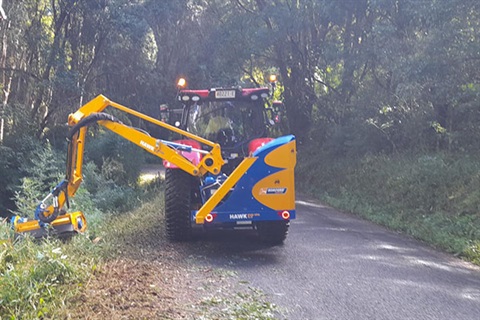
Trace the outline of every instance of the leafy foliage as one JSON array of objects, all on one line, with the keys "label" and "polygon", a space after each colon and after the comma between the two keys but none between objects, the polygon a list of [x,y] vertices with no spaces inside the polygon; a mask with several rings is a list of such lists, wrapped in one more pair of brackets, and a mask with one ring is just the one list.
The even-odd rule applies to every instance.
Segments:
[{"label": "leafy foliage", "polygon": [[[158,104],[173,101],[175,95],[174,80],[181,74],[188,75],[192,86],[240,85],[245,78],[259,84],[255,76],[256,70],[268,71],[277,70],[280,74],[290,130],[303,142],[321,135],[323,142],[345,126],[363,127],[367,121],[387,141],[391,150],[406,149],[419,144],[427,148],[464,150],[477,144],[477,116],[474,107],[478,102],[478,38],[479,34],[478,3],[474,1],[437,1],[433,3],[413,1],[363,0],[347,5],[343,2],[302,0],[292,3],[288,1],[179,1],[167,4],[156,1],[116,1],[101,2],[25,1],[5,4],[12,21],[1,21],[7,41],[2,44],[8,51],[1,57],[4,94],[2,116],[6,119],[5,134],[15,136],[27,118],[31,132],[40,137],[65,120],[69,112],[99,91],[151,115],[158,115]],[[359,130],[367,142],[370,132]]]},{"label": "leafy foliage", "polygon": [[19,215],[32,217],[38,202],[44,198],[56,184],[61,181],[63,174],[63,160],[59,153],[54,150],[47,144],[43,146],[39,146],[32,151],[29,158],[21,165],[26,177],[22,178],[22,183],[15,194],[15,200]]},{"label": "leafy foliage", "polygon": [[111,133],[102,132],[98,132],[88,139],[86,147],[86,154],[89,160],[94,162],[98,168],[101,168],[101,174],[104,179],[112,181],[119,185],[135,185],[141,168],[140,164],[145,163],[145,153],[137,146],[126,140]]},{"label": "leafy foliage", "polygon": [[[401,230],[444,249],[468,257],[472,260],[479,259],[474,253],[474,244],[480,240],[480,232],[478,231],[480,198],[478,192],[479,174],[479,164],[474,157],[459,158],[439,153],[389,156],[383,155],[375,156],[369,155],[362,157],[361,161],[343,160],[333,162],[332,158],[319,155],[317,150],[309,153],[301,154],[301,164],[297,175],[300,189],[311,193],[337,207],[360,214],[372,220],[397,230]],[[312,179],[311,171],[316,170],[317,175]],[[315,163],[323,163],[319,168]]]}]

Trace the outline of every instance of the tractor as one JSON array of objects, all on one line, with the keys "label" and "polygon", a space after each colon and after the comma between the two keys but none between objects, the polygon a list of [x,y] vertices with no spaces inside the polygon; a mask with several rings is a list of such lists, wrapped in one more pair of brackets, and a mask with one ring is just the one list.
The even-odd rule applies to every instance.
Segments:
[{"label": "tractor", "polygon": [[[101,125],[163,160],[165,168],[165,206],[166,234],[171,241],[189,241],[197,231],[217,229],[251,229],[256,231],[262,241],[273,244],[281,244],[286,238],[290,222],[295,216],[295,198],[294,169],[296,162],[296,151],[295,136],[289,135],[276,138],[268,137],[268,127],[274,123],[274,109],[267,104],[271,97],[271,87],[258,88],[216,88],[201,90],[179,89],[177,97],[182,106],[179,113],[162,107],[162,120],[151,117],[112,101],[101,95],[86,104],[68,117],[69,124],[66,177],[38,204],[33,221],[16,216],[11,219],[16,233],[30,233],[37,237],[44,236],[50,229],[59,234],[81,233],[86,230],[87,222],[83,212],[67,213],[69,198],[74,196],[82,181],[83,153],[88,126],[95,123]],[[180,138],[172,140],[164,140],[154,137],[144,130],[128,126],[107,112],[110,107],[165,129]],[[172,125],[165,122],[165,115],[179,114],[181,118]]]},{"label": "tractor", "polygon": [[[190,239],[196,227],[200,225],[205,229],[215,228],[230,229],[255,229],[262,240],[269,243],[282,243],[287,236],[290,220],[294,218],[294,187],[293,170],[295,165],[296,153],[293,135],[276,139],[268,137],[269,127],[275,124],[278,107],[274,109],[266,103],[270,95],[270,87],[244,89],[240,88],[218,88],[206,90],[180,90],[177,97],[182,104],[180,119],[175,123],[179,128],[219,144],[222,150],[221,155],[225,162],[220,173],[216,174],[209,173],[200,178],[189,175],[168,161],[164,160],[166,171],[165,212],[168,237],[173,240],[183,240]],[[212,201],[218,200],[213,209],[206,215],[204,224],[192,224],[200,208],[211,199],[222,185],[247,158],[246,164],[253,159],[259,159],[256,165],[245,170],[237,184],[228,189],[224,188],[222,198],[216,197]],[[202,156],[201,152],[181,152],[184,156],[194,163],[198,163]],[[201,149],[201,145],[194,140],[182,139],[173,142]],[[284,147],[271,154],[269,148],[276,149],[280,146]],[[264,161],[268,154],[271,161]],[[237,170],[237,174],[244,170]]]}]

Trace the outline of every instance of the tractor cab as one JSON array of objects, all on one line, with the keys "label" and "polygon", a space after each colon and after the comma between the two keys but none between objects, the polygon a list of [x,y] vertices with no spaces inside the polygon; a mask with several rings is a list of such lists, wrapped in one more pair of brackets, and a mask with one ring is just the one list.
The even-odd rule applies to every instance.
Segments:
[{"label": "tractor cab", "polygon": [[183,103],[182,116],[179,124],[180,128],[196,135],[217,143],[221,146],[224,159],[228,162],[224,169],[227,173],[237,166],[243,158],[250,155],[259,147],[274,139],[267,138],[268,126],[266,100],[270,95],[270,88],[254,88],[248,89],[234,88],[228,89],[219,88],[207,90],[180,90],[177,99]]}]

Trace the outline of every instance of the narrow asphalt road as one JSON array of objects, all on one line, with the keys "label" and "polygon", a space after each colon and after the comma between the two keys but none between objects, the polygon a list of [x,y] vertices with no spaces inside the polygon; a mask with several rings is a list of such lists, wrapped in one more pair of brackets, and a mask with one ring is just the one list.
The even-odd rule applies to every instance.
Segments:
[{"label": "narrow asphalt road", "polygon": [[235,271],[240,281],[247,281],[253,286],[261,289],[267,294],[267,299],[279,306],[281,319],[390,319],[443,319],[447,320],[480,319],[480,269],[453,257],[436,251],[416,241],[355,217],[309,201],[297,201],[297,220],[292,222],[289,236],[283,246],[265,247],[259,244],[253,236],[243,233],[212,235],[194,244],[189,244],[187,248],[200,264]]}]

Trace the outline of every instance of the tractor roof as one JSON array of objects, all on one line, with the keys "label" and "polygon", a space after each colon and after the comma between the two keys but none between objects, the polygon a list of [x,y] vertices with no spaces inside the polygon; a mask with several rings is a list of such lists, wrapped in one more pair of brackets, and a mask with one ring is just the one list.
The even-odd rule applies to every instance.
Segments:
[{"label": "tractor roof", "polygon": [[239,88],[216,88],[201,90],[180,90],[178,96],[178,100],[185,102],[189,102],[191,101],[195,102],[202,101],[231,101],[236,100],[249,101],[253,101],[266,98],[271,94],[269,88],[264,87],[262,88],[249,88],[245,89]]}]

